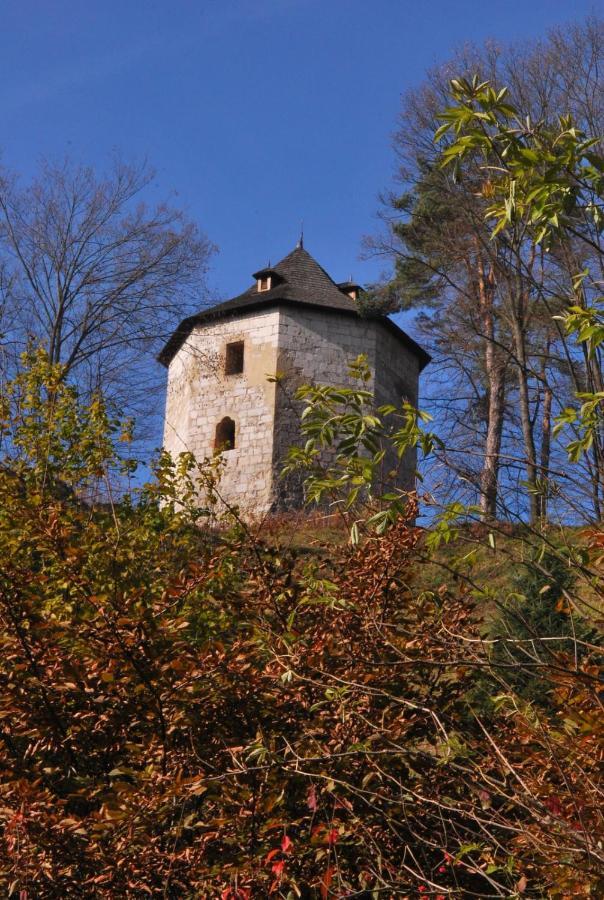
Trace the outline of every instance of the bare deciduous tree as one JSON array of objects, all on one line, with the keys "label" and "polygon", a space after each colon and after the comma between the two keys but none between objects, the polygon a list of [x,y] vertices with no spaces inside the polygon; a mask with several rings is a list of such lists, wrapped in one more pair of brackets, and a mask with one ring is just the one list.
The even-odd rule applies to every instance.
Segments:
[{"label": "bare deciduous tree", "polygon": [[200,307],[204,293],[204,278],[214,246],[183,213],[163,203],[152,207],[142,200],[154,177],[147,165],[128,165],[116,158],[107,173],[100,176],[89,167],[43,162],[39,176],[23,188],[15,177],[4,177],[0,183],[0,242],[8,297],[13,316],[9,331],[15,346],[23,346],[29,337],[45,343],[52,361],[64,365],[66,376],[76,379],[83,389],[101,387],[125,409],[142,411],[153,371],[147,362],[181,317]]}]

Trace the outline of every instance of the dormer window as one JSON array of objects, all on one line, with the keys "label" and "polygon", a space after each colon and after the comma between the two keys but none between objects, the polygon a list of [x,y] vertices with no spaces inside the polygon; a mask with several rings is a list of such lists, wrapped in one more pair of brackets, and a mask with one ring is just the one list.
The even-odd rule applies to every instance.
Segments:
[{"label": "dormer window", "polygon": [[358,301],[361,290],[360,286],[351,280],[338,284],[338,287],[342,293],[346,294],[348,297],[354,301]]},{"label": "dormer window", "polygon": [[269,266],[253,274],[253,276],[256,280],[258,293],[270,291],[283,282],[284,278],[274,269]]},{"label": "dormer window", "polygon": [[225,375],[229,376],[243,373],[244,369],[244,341],[238,341],[226,344],[225,359]]}]

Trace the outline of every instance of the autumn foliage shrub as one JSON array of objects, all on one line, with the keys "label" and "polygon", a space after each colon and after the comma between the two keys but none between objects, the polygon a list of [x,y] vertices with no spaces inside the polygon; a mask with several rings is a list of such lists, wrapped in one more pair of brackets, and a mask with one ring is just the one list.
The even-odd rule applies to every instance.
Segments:
[{"label": "autumn foliage shrub", "polygon": [[0,892],[25,900],[32,898],[200,897],[505,896],[575,896],[600,891],[602,816],[600,772],[602,733],[595,658],[586,653],[578,669],[561,649],[543,673],[552,687],[554,710],[546,715],[501,685],[489,719],[473,710],[470,699],[477,672],[490,667],[492,653],[481,637],[471,591],[459,581],[419,593],[413,585],[424,543],[411,507],[382,533],[364,532],[356,543],[337,546],[318,556],[269,548],[234,520],[218,529],[194,503],[194,478],[218,479],[213,461],[200,471],[191,458],[158,461],[153,483],[110,502],[109,477],[124,466],[117,449],[125,435],[98,399],[84,406],[42,354],[33,354],[5,397],[0,519]]}]

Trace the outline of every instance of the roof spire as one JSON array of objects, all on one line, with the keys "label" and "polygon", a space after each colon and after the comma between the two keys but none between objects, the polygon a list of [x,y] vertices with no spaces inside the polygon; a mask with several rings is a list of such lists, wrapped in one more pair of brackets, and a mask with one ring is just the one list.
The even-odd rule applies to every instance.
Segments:
[{"label": "roof spire", "polygon": [[303,249],[304,247],[304,233],[303,229],[304,225],[303,220],[301,220],[300,231],[300,236],[297,245],[297,249]]}]

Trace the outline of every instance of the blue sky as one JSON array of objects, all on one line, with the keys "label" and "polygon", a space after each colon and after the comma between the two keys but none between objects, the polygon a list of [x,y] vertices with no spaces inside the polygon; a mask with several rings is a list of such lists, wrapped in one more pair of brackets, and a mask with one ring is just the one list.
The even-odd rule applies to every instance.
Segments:
[{"label": "blue sky", "polygon": [[435,0],[429,4],[402,0],[119,0],[3,0],[0,34],[2,135],[0,146],[5,164],[27,177],[35,170],[39,156],[71,157],[101,168],[114,149],[127,160],[147,158],[158,174],[149,199],[172,196],[173,202],[184,207],[221,249],[212,267],[211,284],[217,296],[230,296],[247,286],[250,273],[271,258],[274,263],[294,246],[303,218],[307,247],[338,281],[351,275],[363,283],[377,277],[382,264],[359,261],[361,237],[374,229],[378,193],[388,185],[394,168],[390,142],[403,90],[421,81],[424,71],[465,42],[494,37],[502,41],[539,36],[550,26],[587,14],[594,4],[556,0],[515,0],[493,3]]},{"label": "blue sky", "polygon": [[[583,17],[593,10],[593,0],[502,0],[498,2],[393,0],[0,0],[1,118],[0,159],[28,180],[44,156],[62,160],[66,155],[101,170],[116,150],[126,161],[147,159],[158,174],[146,197],[151,202],[168,198],[188,212],[219,248],[210,273],[211,295],[219,301],[248,287],[250,275],[270,259],[274,263],[294,247],[303,218],[306,246],[337,281],[352,277],[363,285],[378,278],[385,263],[359,259],[362,236],[377,230],[378,194],[391,185],[395,165],[390,139],[396,126],[402,92],[421,82],[427,69],[445,60],[462,44],[493,38],[504,42],[540,37],[552,26]],[[422,380],[420,406],[432,411],[431,395],[440,396],[443,388],[428,370]],[[158,398],[157,413],[144,421],[152,430],[145,453],[160,443],[163,405]],[[411,313],[396,318],[413,335],[415,331]],[[159,381],[164,371],[150,359]]]}]

